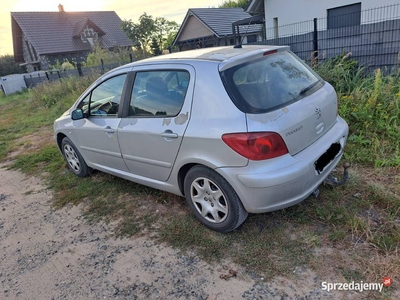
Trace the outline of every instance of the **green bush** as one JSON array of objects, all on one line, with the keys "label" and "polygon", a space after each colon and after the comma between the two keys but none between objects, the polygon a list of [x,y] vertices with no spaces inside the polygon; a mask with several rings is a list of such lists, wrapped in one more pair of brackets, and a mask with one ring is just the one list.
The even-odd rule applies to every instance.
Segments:
[{"label": "green bush", "polygon": [[26,73],[26,67],[21,67],[15,62],[14,57],[13,55],[1,55],[0,58],[0,76],[4,76],[12,74],[17,74]]},{"label": "green bush", "polygon": [[345,153],[350,161],[371,164],[377,166],[400,166],[400,148],[399,144],[400,136],[400,71],[393,75],[383,75],[381,70],[377,69],[374,74],[365,75],[363,68],[358,66],[356,62],[348,57],[342,55],[329,60],[324,63],[317,66],[316,70],[323,78],[334,86],[338,94],[339,100],[339,113],[348,123],[350,127],[349,141]]},{"label": "green bush", "polygon": [[344,94],[348,93],[361,84],[363,80],[364,76],[364,69],[361,67],[359,67],[357,61],[350,59],[351,53],[346,54],[346,56],[344,52],[342,54],[333,58],[329,59],[322,63],[316,66],[316,70],[320,76],[333,85],[339,94]]},{"label": "green bush", "polygon": [[65,97],[69,99],[74,98],[74,99],[78,98],[80,94],[84,92],[89,85],[100,75],[97,74],[92,74],[88,76],[78,77],[73,76],[65,78],[62,78],[53,82],[45,82],[38,85],[31,90],[32,95],[35,101],[40,102],[46,107],[49,108],[61,101],[65,101]]},{"label": "green bush", "polygon": [[101,65],[101,60],[103,60],[104,64],[117,63],[121,65],[128,63],[130,60],[130,56],[131,50],[120,47],[116,47],[112,50],[113,51],[101,48],[100,45],[96,45],[93,49],[88,56],[84,65],[87,67],[97,66]]}]

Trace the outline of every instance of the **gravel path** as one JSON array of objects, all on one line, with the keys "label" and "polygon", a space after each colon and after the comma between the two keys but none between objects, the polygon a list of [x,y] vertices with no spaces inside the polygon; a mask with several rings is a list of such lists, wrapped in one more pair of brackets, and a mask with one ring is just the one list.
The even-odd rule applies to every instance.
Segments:
[{"label": "gravel path", "polygon": [[[250,275],[238,266],[226,260],[212,266],[193,255],[183,255],[179,251],[162,244],[155,244],[151,239],[146,237],[123,239],[114,239],[112,226],[101,223],[88,224],[81,215],[79,206],[71,207],[55,210],[51,210],[52,195],[37,178],[25,176],[19,172],[7,170],[0,164],[0,299],[344,299],[343,294],[328,293],[321,290],[321,279],[309,271],[301,268],[297,271],[298,281],[279,277],[267,282],[260,276]],[[219,276],[229,274],[229,270],[237,270],[237,276],[224,281]]]}]

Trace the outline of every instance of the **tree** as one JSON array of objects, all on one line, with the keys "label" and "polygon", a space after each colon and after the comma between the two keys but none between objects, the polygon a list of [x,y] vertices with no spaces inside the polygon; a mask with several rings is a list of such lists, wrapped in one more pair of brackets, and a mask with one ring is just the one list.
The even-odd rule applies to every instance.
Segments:
[{"label": "tree", "polygon": [[14,60],[14,56],[12,55],[2,55],[4,56],[0,56],[0,76],[4,76],[12,74],[18,74],[27,72],[25,67],[20,67]]},{"label": "tree", "polygon": [[153,36],[150,47],[151,49],[152,54],[155,56],[161,55],[162,53],[162,51],[160,47],[159,41],[154,37]]},{"label": "tree", "polygon": [[131,20],[127,21],[125,20],[121,22],[121,27],[127,35],[129,39],[133,40],[134,47],[143,52],[144,57],[148,57],[148,48],[154,33],[156,30],[155,22],[152,16],[146,14],[148,13],[143,13],[139,18],[139,22],[135,23]]},{"label": "tree", "polygon": [[160,45],[162,49],[167,49],[171,46],[174,39],[179,29],[179,25],[174,21],[169,21],[166,19],[162,17],[157,17],[155,20],[155,24],[156,28],[155,35],[158,40]]},{"label": "tree", "polygon": [[[129,39],[133,40],[134,47],[143,52],[144,57],[148,56],[149,49],[154,49],[157,43],[159,50],[168,49],[171,45],[174,38],[180,26],[174,21],[169,21],[161,16],[154,19],[151,15],[147,15],[147,13],[143,13],[139,18],[139,22],[135,24],[132,20],[122,22],[121,27],[127,35]],[[154,50],[150,52],[154,54]]]},{"label": "tree", "polygon": [[221,8],[231,8],[240,7],[244,9],[246,8],[249,2],[249,0],[226,0],[218,7]]}]

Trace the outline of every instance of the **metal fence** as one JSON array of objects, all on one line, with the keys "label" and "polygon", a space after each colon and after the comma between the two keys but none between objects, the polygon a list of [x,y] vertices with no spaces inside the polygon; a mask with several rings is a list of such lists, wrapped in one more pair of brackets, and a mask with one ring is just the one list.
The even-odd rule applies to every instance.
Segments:
[{"label": "metal fence", "polygon": [[[91,67],[81,67],[83,65],[77,64],[76,68],[67,70],[58,70],[42,71],[38,71],[26,74],[24,74],[24,79],[27,87],[30,88],[35,86],[43,82],[50,82],[58,80],[62,78],[73,76],[82,76],[87,75],[93,73],[101,74],[106,72],[112,69],[124,64],[124,63],[120,63],[104,64],[102,61],[102,65]],[[129,63],[129,61],[125,62],[125,63]]]},{"label": "metal fence", "polygon": [[357,60],[359,65],[363,66],[368,70],[374,70],[378,68],[382,68],[387,72],[398,69],[400,62],[400,4],[396,4],[362,11],[355,13],[326,18],[316,18],[312,20],[286,25],[266,29],[266,40],[254,44],[279,45],[289,45],[292,51],[301,58],[309,63],[313,61],[322,62],[327,59],[334,57],[343,53],[351,53],[351,58]]}]

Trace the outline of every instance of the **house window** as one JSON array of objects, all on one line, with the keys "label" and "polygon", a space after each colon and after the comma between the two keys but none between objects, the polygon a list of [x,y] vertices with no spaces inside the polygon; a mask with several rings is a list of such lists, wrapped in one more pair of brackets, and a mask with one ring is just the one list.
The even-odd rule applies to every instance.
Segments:
[{"label": "house window", "polygon": [[85,43],[89,43],[92,47],[98,39],[98,34],[94,29],[87,26],[87,28],[83,30],[83,31],[81,34],[81,40]]},{"label": "house window", "polygon": [[357,3],[355,4],[349,5],[328,9],[327,14],[328,18],[327,19],[327,29],[331,29],[354,26],[359,26],[361,23],[361,3]]},{"label": "house window", "polygon": [[252,43],[257,42],[257,35],[248,35],[247,38],[247,43]]},{"label": "house window", "polygon": [[273,19],[274,29],[274,38],[279,38],[279,32],[278,28],[279,26],[278,21],[278,17],[274,17]]}]

